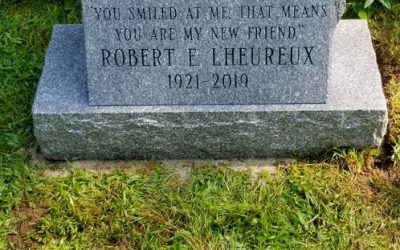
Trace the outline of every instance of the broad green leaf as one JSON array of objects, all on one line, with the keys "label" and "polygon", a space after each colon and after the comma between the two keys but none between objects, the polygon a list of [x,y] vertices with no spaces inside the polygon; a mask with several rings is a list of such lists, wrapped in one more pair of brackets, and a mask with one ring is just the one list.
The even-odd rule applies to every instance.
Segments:
[{"label": "broad green leaf", "polygon": [[367,11],[361,10],[359,11],[357,12],[359,13],[357,13],[360,19],[368,19],[368,16],[366,12]]},{"label": "broad green leaf", "polygon": [[364,6],[364,8],[368,8],[369,7],[373,4],[375,0],[366,0]]},{"label": "broad green leaf", "polygon": [[382,4],[383,5],[388,9],[391,9],[391,1],[389,0],[379,0]]}]

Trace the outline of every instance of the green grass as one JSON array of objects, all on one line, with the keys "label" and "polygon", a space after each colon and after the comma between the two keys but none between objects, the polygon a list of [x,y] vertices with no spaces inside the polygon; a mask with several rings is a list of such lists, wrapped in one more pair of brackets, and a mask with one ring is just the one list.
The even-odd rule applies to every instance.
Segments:
[{"label": "green grass", "polygon": [[357,151],[350,149],[335,149],[318,159],[279,168],[276,175],[263,174],[255,180],[249,172],[235,172],[224,166],[204,166],[195,168],[188,179],[180,179],[176,174],[164,168],[157,162],[150,162],[141,169],[133,172],[115,171],[108,173],[93,173],[80,169],[70,168],[66,176],[50,177],[43,172],[48,166],[36,166],[31,159],[35,145],[32,133],[31,107],[35,90],[43,65],[45,50],[50,37],[52,25],[58,23],[75,23],[80,21],[80,8],[78,0],[27,0],[15,1],[0,2],[0,249],[108,249],[113,247],[123,249],[139,248],[146,249],[368,249],[400,249],[400,123],[400,42],[400,6],[395,4],[391,10],[377,9],[370,22],[390,109],[390,131],[386,147],[386,154],[382,154],[376,149]]},{"label": "green grass", "polygon": [[[129,173],[118,171],[107,174],[92,174],[82,170],[72,170],[67,177],[55,178],[36,177],[30,181],[31,186],[23,196],[23,201],[17,210],[16,217],[20,216],[16,234],[9,236],[16,248],[23,248],[43,245],[49,248],[105,248],[114,246],[132,248],[155,249],[165,248],[182,249],[262,249],[268,248],[297,249],[316,248],[320,249],[369,248],[377,248],[398,247],[400,243],[398,211],[391,216],[384,211],[394,204],[375,204],[377,197],[371,197],[369,192],[378,192],[383,195],[388,188],[393,190],[389,192],[400,192],[399,188],[394,187],[386,182],[382,183],[374,182],[380,178],[370,180],[364,179],[364,183],[358,183],[362,178],[355,179],[355,175],[349,171],[343,171],[330,164],[309,165],[305,164],[294,165],[289,169],[282,168],[275,177],[265,173],[253,183],[249,172],[234,172],[226,168],[207,166],[196,168],[188,180],[183,181],[157,164],[153,163],[140,171]],[[34,228],[27,225],[34,219]],[[42,214],[39,219],[34,216],[38,213]],[[374,191],[379,188],[385,191]]]},{"label": "green grass", "polygon": [[11,231],[10,224],[11,212],[20,202],[21,196],[31,184],[29,178],[33,175],[29,151],[33,144],[31,108],[35,90],[43,65],[45,50],[50,37],[52,24],[58,23],[79,22],[78,1],[65,1],[63,5],[60,1],[0,1],[0,135],[0,248],[4,248],[7,243],[6,235]]}]

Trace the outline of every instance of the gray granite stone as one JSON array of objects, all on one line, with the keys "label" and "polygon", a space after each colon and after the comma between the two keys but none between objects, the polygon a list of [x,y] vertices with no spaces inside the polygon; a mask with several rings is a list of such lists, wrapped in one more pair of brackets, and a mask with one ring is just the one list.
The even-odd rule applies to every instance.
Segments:
[{"label": "gray granite stone", "polygon": [[162,1],[146,0],[82,0],[84,28],[85,32],[89,98],[90,105],[167,105],[198,104],[203,105],[214,104],[272,104],[325,103],[326,99],[331,35],[343,10],[345,0],[252,0],[218,0],[198,1],[166,0]]},{"label": "gray granite stone", "polygon": [[337,21],[339,21],[341,17],[342,17],[346,10],[346,0],[336,0],[335,2],[337,14]]},{"label": "gray granite stone", "polygon": [[385,133],[388,120],[386,104],[382,89],[380,76],[366,21],[341,21],[334,34],[327,104],[275,105],[194,105],[172,106],[90,106],[87,91],[83,27],[79,25],[67,25],[55,26],[33,108],[34,131],[42,153],[46,158],[56,160],[68,158],[95,159],[144,158],[258,158],[270,156],[302,155],[319,152],[333,145],[361,147],[379,146]]}]

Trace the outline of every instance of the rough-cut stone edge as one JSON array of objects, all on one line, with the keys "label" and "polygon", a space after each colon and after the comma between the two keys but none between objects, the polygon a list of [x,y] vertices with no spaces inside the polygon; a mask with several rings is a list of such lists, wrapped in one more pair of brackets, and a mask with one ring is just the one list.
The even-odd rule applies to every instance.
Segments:
[{"label": "rough-cut stone edge", "polygon": [[[256,105],[234,106],[185,106],[97,107],[89,106],[85,81],[84,51],[82,26],[76,25],[56,26],[46,59],[46,63],[36,96],[33,111],[35,134],[44,156],[54,160],[75,157],[83,159],[144,158],[154,156],[161,158],[257,158],[276,155],[280,156],[294,154],[300,155],[323,150],[328,146],[338,143],[345,146],[364,147],[379,146],[386,131],[387,121],[387,109],[375,56],[366,22],[362,21],[341,21],[333,38],[333,49],[337,54],[333,55],[328,93],[328,103],[320,105]],[[185,132],[186,140],[179,142],[179,133],[158,139],[162,132],[174,131]],[[244,152],[232,145],[227,145],[229,139],[250,152]],[[259,138],[264,135],[271,135],[271,129],[277,133],[267,138]],[[103,142],[113,141],[113,135],[118,136],[118,140],[108,144]],[[127,139],[134,136],[140,143]],[[286,124],[285,126],[275,127],[269,125]],[[315,126],[320,124],[325,125],[323,129]],[[292,142],[291,144],[282,144],[281,141]],[[225,133],[218,137],[217,131]],[[259,134],[251,135],[256,129]],[[135,128],[135,131],[129,130],[130,126]],[[175,147],[167,148],[168,143]],[[154,135],[150,131],[158,131]],[[156,142],[151,148],[151,142]],[[292,131],[302,131],[298,133]]]}]

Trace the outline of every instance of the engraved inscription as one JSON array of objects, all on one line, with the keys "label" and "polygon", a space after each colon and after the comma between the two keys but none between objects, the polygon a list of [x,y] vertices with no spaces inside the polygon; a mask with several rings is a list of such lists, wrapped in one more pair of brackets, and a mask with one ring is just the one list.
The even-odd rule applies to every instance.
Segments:
[{"label": "engraved inscription", "polygon": [[[127,99],[141,91],[159,91],[158,96],[165,95],[159,103],[191,103],[184,94],[197,93],[200,99],[212,98],[211,104],[235,103],[235,98],[240,102],[252,102],[252,96],[263,99],[254,103],[312,103],[314,99],[304,96],[308,93],[315,92],[317,103],[324,100],[326,91],[330,35],[336,22],[335,4],[328,0],[305,0],[301,4],[294,0],[276,1],[269,0],[265,1],[257,0],[251,3],[241,0],[234,3],[224,0],[214,2],[180,1],[170,0],[164,2],[140,1],[124,1],[118,2],[83,0],[85,25],[91,29],[86,34],[96,46],[87,46],[88,60],[100,75],[94,77],[90,67],[88,72],[91,86],[102,83],[110,88],[116,88],[122,97]],[[217,93],[226,91],[232,94],[232,102],[227,95],[220,100]],[[279,77],[287,81],[283,84],[279,84]],[[89,93],[97,90],[89,87]],[[237,96],[243,96],[244,101],[239,100]],[[122,86],[127,90],[127,95],[123,91]],[[128,100],[124,104],[136,101]],[[121,99],[116,98],[115,104]]]}]

